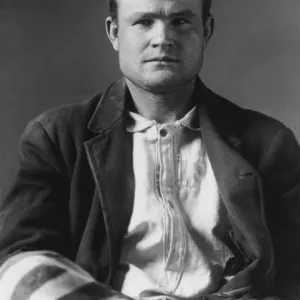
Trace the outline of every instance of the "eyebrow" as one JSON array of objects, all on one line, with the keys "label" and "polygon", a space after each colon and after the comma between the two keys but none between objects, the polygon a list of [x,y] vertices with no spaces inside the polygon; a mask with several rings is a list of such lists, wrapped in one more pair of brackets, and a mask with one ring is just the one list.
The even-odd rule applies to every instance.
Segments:
[{"label": "eyebrow", "polygon": [[192,11],[187,9],[188,10],[177,11],[179,12],[173,12],[167,15],[163,13],[149,12],[136,12],[131,15],[128,17],[129,19],[148,18],[161,18],[170,17],[172,18],[177,17],[181,17],[183,16],[191,18],[199,16],[197,14]]}]

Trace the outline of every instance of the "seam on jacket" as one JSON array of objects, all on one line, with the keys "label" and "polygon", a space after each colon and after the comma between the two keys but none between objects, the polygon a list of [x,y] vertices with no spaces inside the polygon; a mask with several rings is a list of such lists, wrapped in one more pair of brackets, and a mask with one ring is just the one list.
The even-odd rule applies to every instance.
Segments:
[{"label": "seam on jacket", "polygon": [[[57,147],[52,140],[49,135],[47,131],[43,126],[40,121],[35,121],[34,123],[38,125],[44,133],[46,138],[51,145],[51,147],[53,151],[54,152],[56,157],[57,157],[58,148]],[[51,165],[60,175],[65,176],[65,175],[61,169],[60,169],[56,166],[52,164]],[[69,176],[68,177],[67,175],[68,179],[70,179]],[[65,163],[64,164],[65,166]]]},{"label": "seam on jacket", "polygon": [[259,163],[259,169],[264,169],[265,165],[265,158],[270,156],[270,154],[273,148],[273,145],[275,145],[276,141],[281,134],[281,133],[287,129],[287,127],[281,127],[273,137],[269,144],[268,148],[264,155]]}]

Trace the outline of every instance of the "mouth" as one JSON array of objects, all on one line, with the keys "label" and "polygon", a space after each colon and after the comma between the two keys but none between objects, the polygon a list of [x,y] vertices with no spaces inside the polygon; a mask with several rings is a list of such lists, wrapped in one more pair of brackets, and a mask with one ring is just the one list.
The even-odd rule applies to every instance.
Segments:
[{"label": "mouth", "polygon": [[176,59],[171,57],[165,56],[161,57],[156,57],[152,59],[146,61],[149,62],[153,62],[168,63],[177,63],[180,61]]}]

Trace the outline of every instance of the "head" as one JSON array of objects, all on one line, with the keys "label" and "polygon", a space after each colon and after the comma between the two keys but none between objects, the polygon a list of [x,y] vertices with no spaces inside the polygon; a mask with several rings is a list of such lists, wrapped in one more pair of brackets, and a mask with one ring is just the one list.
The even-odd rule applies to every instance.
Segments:
[{"label": "head", "polygon": [[120,68],[126,78],[136,85],[146,90],[158,93],[164,93],[186,84],[192,80],[200,72],[203,62],[203,52],[213,32],[214,21],[210,12],[211,0],[109,0],[110,15],[106,20],[106,27],[108,36],[114,48],[119,54]]},{"label": "head", "polygon": [[[199,2],[202,2],[202,12],[203,22],[205,23],[208,18],[211,17],[211,11],[210,13],[212,2],[212,0],[199,0]],[[117,17],[118,9],[118,0],[107,0],[109,8],[109,15],[114,19],[118,18]]]}]

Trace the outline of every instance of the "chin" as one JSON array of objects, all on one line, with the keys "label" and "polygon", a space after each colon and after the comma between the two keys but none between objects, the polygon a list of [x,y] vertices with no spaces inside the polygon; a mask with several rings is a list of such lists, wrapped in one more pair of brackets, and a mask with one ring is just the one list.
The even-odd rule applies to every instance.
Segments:
[{"label": "chin", "polygon": [[170,91],[175,89],[185,84],[185,80],[182,78],[173,74],[171,77],[169,73],[169,75],[157,76],[152,76],[149,78],[144,78],[143,82],[142,82],[141,86],[144,86],[146,90],[147,90],[155,92],[161,92],[161,93]]}]

